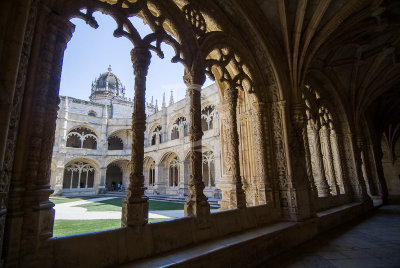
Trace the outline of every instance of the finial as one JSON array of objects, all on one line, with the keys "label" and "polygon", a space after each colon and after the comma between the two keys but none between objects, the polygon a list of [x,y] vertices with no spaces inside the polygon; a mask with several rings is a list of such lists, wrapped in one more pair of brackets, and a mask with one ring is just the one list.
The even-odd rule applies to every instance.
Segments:
[{"label": "finial", "polygon": [[151,98],[151,106],[153,106],[153,95]]},{"label": "finial", "polygon": [[158,101],[156,98],[155,103],[155,109],[157,113],[158,111]]},{"label": "finial", "polygon": [[173,91],[171,88],[171,94],[169,104],[170,105],[174,104]]},{"label": "finial", "polygon": [[164,91],[163,95],[162,108],[166,107],[165,97],[165,93]]},{"label": "finial", "polygon": [[111,72],[112,70],[111,65],[109,65],[108,70],[108,72]]}]

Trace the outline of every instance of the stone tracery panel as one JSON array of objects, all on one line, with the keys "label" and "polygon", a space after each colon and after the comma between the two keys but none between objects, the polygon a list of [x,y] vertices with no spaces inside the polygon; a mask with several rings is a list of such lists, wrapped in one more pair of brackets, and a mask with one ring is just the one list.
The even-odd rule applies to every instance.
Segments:
[{"label": "stone tracery panel", "polygon": [[77,162],[67,165],[64,170],[63,183],[63,189],[68,189],[73,190],[71,189],[93,188],[94,183],[95,169],[91,164],[81,161],[83,162]]},{"label": "stone tracery panel", "polygon": [[67,139],[66,143],[66,147],[80,148],[93,149],[97,149],[97,136],[94,131],[93,131],[88,128],[82,127],[78,127],[80,128],[75,128],[69,131],[66,138]]}]

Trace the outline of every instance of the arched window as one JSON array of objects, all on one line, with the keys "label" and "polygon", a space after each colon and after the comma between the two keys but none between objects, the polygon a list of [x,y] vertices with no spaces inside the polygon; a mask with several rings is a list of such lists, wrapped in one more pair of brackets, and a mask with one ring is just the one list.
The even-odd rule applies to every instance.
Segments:
[{"label": "arched window", "polygon": [[97,116],[96,112],[95,112],[92,110],[91,109],[88,113],[88,116],[96,117]]},{"label": "arched window", "polygon": [[162,143],[162,134],[161,132],[162,128],[159,124],[159,126],[157,126],[154,130],[152,134],[151,145],[155,145],[157,140],[158,137],[159,143]]},{"label": "arched window", "polygon": [[64,167],[63,188],[66,189],[72,189],[89,188],[93,188],[94,182],[94,177],[95,171],[94,167],[89,164],[85,162],[77,162]]},{"label": "arched window", "polygon": [[215,106],[209,105],[210,106],[206,106],[202,111],[201,118],[202,130],[205,131],[209,130],[213,128],[213,120],[215,116]]},{"label": "arched window", "polygon": [[178,163],[179,165],[178,159],[175,157],[176,158],[172,159],[169,165],[169,186],[172,187],[177,187],[179,182],[179,168]]},{"label": "arched window", "polygon": [[203,181],[206,187],[208,186],[209,187],[215,186],[215,170],[214,159],[214,155],[212,151],[207,151],[205,152],[204,152],[202,157],[203,163],[202,168],[203,166]]},{"label": "arched window", "polygon": [[112,136],[108,138],[108,150],[123,150],[123,143],[121,138],[117,136]]},{"label": "arched window", "polygon": [[183,134],[185,136],[189,135],[188,134],[188,126],[186,120],[187,119],[183,117],[179,117],[174,123],[172,127],[171,136],[171,140],[178,139],[180,136],[180,132],[182,128]]},{"label": "arched window", "polygon": [[155,184],[155,163],[154,160],[149,169],[149,186],[154,186]]},{"label": "arched window", "polygon": [[68,133],[67,138],[66,147],[80,148],[93,149],[97,149],[97,137],[95,133],[91,130],[87,128],[83,127],[73,129]]}]

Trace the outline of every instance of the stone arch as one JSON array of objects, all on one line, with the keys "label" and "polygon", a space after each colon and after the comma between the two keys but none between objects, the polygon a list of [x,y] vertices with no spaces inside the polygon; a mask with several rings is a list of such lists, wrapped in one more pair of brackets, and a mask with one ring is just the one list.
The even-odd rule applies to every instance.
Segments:
[{"label": "stone arch", "polygon": [[120,191],[118,192],[124,191],[124,190],[128,184],[129,168],[129,160],[121,158],[117,158],[119,159],[110,159],[106,165],[106,174],[105,187],[107,191]]},{"label": "stone arch", "polygon": [[177,154],[173,152],[167,152],[162,156],[160,161],[161,167],[161,173],[159,169],[159,180],[164,182],[166,186],[170,188],[177,187],[178,187],[179,183],[179,175],[180,171],[179,162],[179,158]]},{"label": "stone arch", "polygon": [[92,128],[85,126],[78,126],[80,127],[75,126],[69,130],[67,135],[66,138],[66,146],[69,147],[80,148],[93,149],[97,149],[97,141],[98,137],[95,131],[92,130]]},{"label": "stone arch", "polygon": [[95,187],[96,181],[98,180],[99,166],[97,162],[91,159],[85,158],[76,158],[69,161],[64,166],[63,181],[62,185],[63,193],[70,192],[79,192],[86,189],[91,190]]}]

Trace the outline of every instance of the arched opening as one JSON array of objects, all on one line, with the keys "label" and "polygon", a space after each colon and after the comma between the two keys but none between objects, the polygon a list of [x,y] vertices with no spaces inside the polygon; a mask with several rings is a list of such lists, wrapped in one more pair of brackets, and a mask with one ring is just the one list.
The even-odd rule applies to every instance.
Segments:
[{"label": "arched opening", "polygon": [[67,136],[66,147],[80,148],[91,149],[97,149],[97,137],[95,133],[95,132],[88,128],[84,127],[80,127],[70,130]]},{"label": "arched opening", "polygon": [[169,167],[168,165],[169,170],[169,174],[168,178],[169,182],[169,187],[177,187],[179,183],[179,170],[178,161],[177,157],[175,158],[173,158],[169,163]]},{"label": "arched opening", "polygon": [[214,187],[215,185],[215,172],[214,153],[211,151],[205,151],[207,152],[203,152],[203,166],[202,164],[203,170],[203,180],[205,187]]},{"label": "arched opening", "polygon": [[201,117],[202,131],[206,131],[212,129],[213,129],[213,121],[216,114],[215,107],[214,105],[207,105],[202,111]]},{"label": "arched opening", "polygon": [[123,172],[120,166],[115,163],[112,163],[107,166],[106,175],[106,182],[105,186],[107,191],[120,191],[122,190],[123,180]]},{"label": "arched opening", "polygon": [[157,143],[157,139],[159,144],[163,143],[162,142],[162,127],[160,125],[158,126],[153,130],[151,138],[151,145],[156,145]]},{"label": "arched opening", "polygon": [[188,135],[188,126],[185,117],[180,117],[178,118],[177,118],[172,126],[171,136],[171,140],[177,139]]},{"label": "arched opening", "polygon": [[108,138],[108,150],[123,150],[124,144],[123,146],[123,142],[121,138],[117,136],[112,136]]},{"label": "arched opening", "polygon": [[63,182],[63,190],[77,190],[82,189],[93,188],[94,184],[95,172],[95,168],[90,164],[86,162],[82,161],[78,161],[67,165],[64,169]]}]

